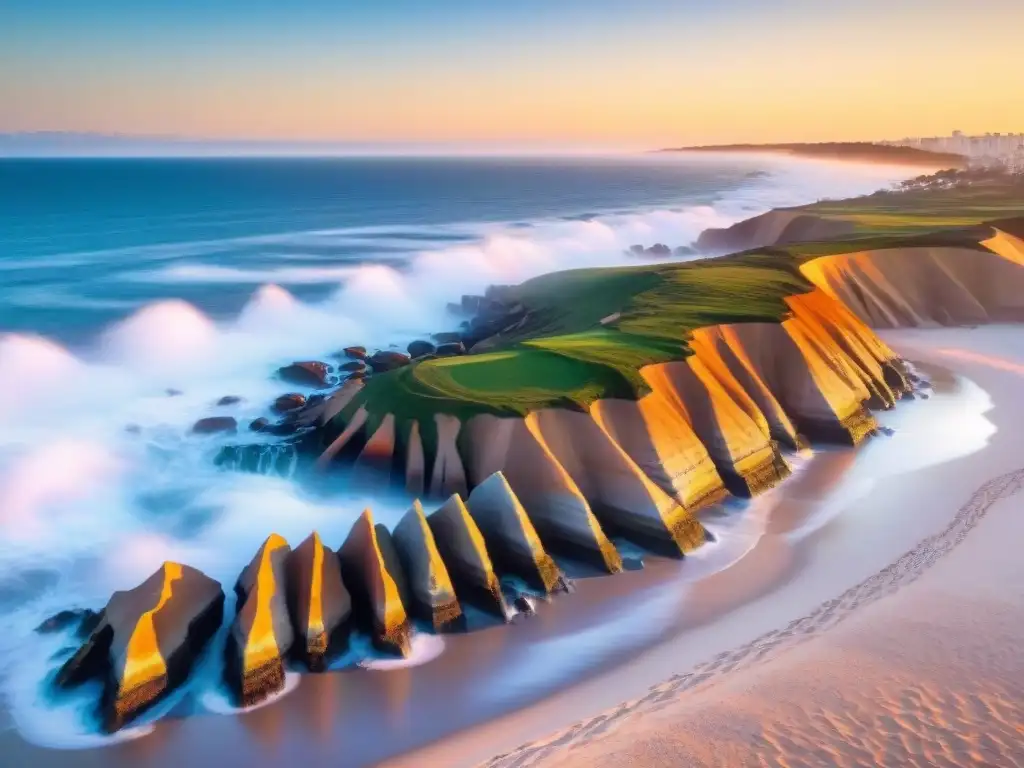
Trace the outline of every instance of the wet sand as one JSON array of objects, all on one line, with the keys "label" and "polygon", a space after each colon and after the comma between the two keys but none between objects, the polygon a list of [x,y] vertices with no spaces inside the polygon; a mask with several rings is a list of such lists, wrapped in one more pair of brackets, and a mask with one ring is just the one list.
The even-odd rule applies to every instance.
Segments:
[{"label": "wet sand", "polygon": [[[1014,467],[1013,430],[984,434],[986,420],[1013,425],[1012,373],[936,352],[936,345],[977,349],[976,340],[998,329],[941,331],[914,346],[897,334],[890,339],[909,356],[967,373],[993,392],[996,410],[982,416],[976,392],[966,394],[964,381],[950,377],[931,403],[907,402],[893,418],[911,425],[891,439],[880,438],[859,451],[823,452],[808,462],[797,476],[744,512],[723,511],[723,524],[760,519],[766,529],[752,550],[728,568],[694,582],[694,571],[713,567],[697,558],[677,563],[647,557],[647,568],[611,578],[581,579],[577,593],[542,606],[535,618],[446,639],[442,656],[421,666],[387,671],[348,670],[320,676],[304,676],[294,693],[262,709],[230,717],[192,713],[188,698],[143,738],[88,750],[60,751],[33,746],[12,729],[0,734],[0,752],[10,765],[71,766],[277,764],[296,762],[350,766],[377,764],[420,766],[473,764],[645,694],[650,687],[711,663],[710,676],[735,674],[761,652],[764,640],[881,572],[926,538],[942,532],[980,483]],[[915,470],[913,453],[928,453],[928,445],[959,440],[966,457],[916,457],[929,466]],[[945,404],[969,411],[969,435],[959,436],[958,423],[938,415]],[[557,760],[571,753],[560,749],[519,755]],[[715,657],[724,650],[746,647],[748,655]],[[682,693],[671,685],[657,694],[672,699]],[[913,433],[931,422],[940,434]]]}]

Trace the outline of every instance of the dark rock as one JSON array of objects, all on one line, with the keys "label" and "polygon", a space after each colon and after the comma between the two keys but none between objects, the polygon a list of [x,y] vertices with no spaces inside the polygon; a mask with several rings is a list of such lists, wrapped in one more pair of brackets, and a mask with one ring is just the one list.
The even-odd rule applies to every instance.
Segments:
[{"label": "dark rock", "polygon": [[461,299],[461,310],[468,314],[479,312],[483,303],[486,299],[482,296],[474,295],[463,295]]},{"label": "dark rock", "polygon": [[224,594],[219,584],[196,569],[168,562],[138,587],[114,593],[88,639],[57,673],[55,681],[59,687],[70,688],[97,676],[106,679],[100,704],[102,726],[108,732],[116,731],[185,681],[196,659],[219,628],[223,614]]},{"label": "dark rock", "polygon": [[412,361],[408,354],[390,350],[383,350],[377,352],[367,360],[368,363],[374,372],[384,372],[398,369],[407,365]]},{"label": "dark rock", "polygon": [[170,397],[180,396],[184,393],[180,390],[175,388],[168,388],[165,390],[165,394]]},{"label": "dark rock", "polygon": [[448,302],[446,305],[446,310],[450,313],[454,314],[459,315],[463,314],[463,310],[461,305],[457,303],[453,302]]},{"label": "dark rock", "polygon": [[660,257],[669,257],[672,253],[671,249],[666,245],[662,243],[657,243],[646,249],[646,254],[651,256]]},{"label": "dark rock", "polygon": [[297,631],[296,654],[313,671],[324,671],[328,657],[339,650],[347,637],[351,612],[351,598],[342,581],[339,559],[334,552],[324,547],[318,533],[314,532],[290,554],[287,561],[288,585],[288,605],[293,624]]},{"label": "dark rock", "polygon": [[435,345],[427,341],[421,340],[417,340],[410,343],[407,348],[409,356],[412,358],[418,358],[427,355],[435,354]]},{"label": "dark rock", "polygon": [[432,334],[432,337],[437,344],[446,344],[461,342],[461,334],[457,332],[441,332],[439,333]]},{"label": "dark rock", "polygon": [[306,407],[311,407],[323,402],[326,398],[326,394],[318,393],[312,395],[308,398],[306,403]]},{"label": "dark rock", "polygon": [[276,399],[272,407],[275,412],[282,413],[286,413],[304,407],[307,401],[304,395],[297,393],[291,393],[280,396]]},{"label": "dark rock", "polygon": [[427,622],[436,632],[462,626],[463,613],[446,566],[439,552],[432,532],[419,501],[415,501],[413,506],[394,529],[392,540],[407,581],[407,594],[402,598],[410,613],[422,621]]},{"label": "dark rock", "polygon": [[362,380],[368,377],[370,372],[364,369],[365,370],[356,371],[350,374],[346,379],[346,381],[358,380]]},{"label": "dark rock", "polygon": [[366,370],[366,363],[361,360],[353,360],[339,366],[339,370],[343,372],[356,372]]},{"label": "dark rock", "polygon": [[238,396],[229,395],[221,398],[217,401],[216,405],[221,406],[228,406],[237,404],[242,402],[242,398]]},{"label": "dark rock", "polygon": [[326,387],[331,368],[326,364],[319,361],[299,361],[280,368],[278,374],[279,378],[291,384],[321,388]]},{"label": "dark rock", "polygon": [[193,434],[209,434],[221,432],[237,432],[237,422],[234,417],[222,416],[215,416],[201,419],[193,425],[192,430]]},{"label": "dark rock", "polygon": [[362,346],[350,346],[343,349],[343,354],[349,358],[357,360],[365,360],[367,356],[366,348]]},{"label": "dark rock", "polygon": [[43,634],[53,633],[74,627],[76,635],[88,637],[102,618],[101,614],[88,609],[71,609],[61,611],[45,620],[36,628],[36,632]]},{"label": "dark rock", "polygon": [[285,682],[285,660],[295,640],[287,604],[288,585],[286,564],[292,551],[282,536],[271,534],[239,577],[235,587],[239,600],[239,610],[230,630],[226,649],[225,680],[241,706],[251,706],[264,700],[270,695],[283,689]]},{"label": "dark rock", "polygon": [[291,418],[286,418],[274,423],[270,424],[263,429],[263,432],[277,436],[286,436],[291,435],[297,432],[300,426],[296,420]]},{"label": "dark rock", "polygon": [[641,244],[635,244],[629,247],[629,252],[635,255],[641,256],[644,254],[645,250],[644,246]]},{"label": "dark rock", "polygon": [[536,612],[536,606],[533,598],[524,594],[520,594],[515,598],[514,605],[515,609],[521,614],[527,616],[533,616]]},{"label": "dark rock", "polygon": [[689,246],[678,246],[673,250],[673,255],[677,257],[687,256],[694,255],[698,252],[695,249]]},{"label": "dark rock", "polygon": [[270,423],[268,419],[264,417],[260,417],[250,422],[249,426],[249,430],[258,432],[263,430],[267,428]]},{"label": "dark rock", "polygon": [[437,347],[436,352],[436,357],[445,357],[462,355],[466,354],[466,348],[462,341],[448,343],[442,344]]}]

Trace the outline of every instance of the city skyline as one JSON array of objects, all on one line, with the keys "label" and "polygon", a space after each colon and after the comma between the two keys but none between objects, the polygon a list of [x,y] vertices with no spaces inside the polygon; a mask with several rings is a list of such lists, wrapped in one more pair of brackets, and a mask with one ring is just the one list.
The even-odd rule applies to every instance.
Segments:
[{"label": "city skyline", "polygon": [[967,133],[1020,131],[1024,125],[1024,104],[1006,95],[1006,72],[1024,60],[1015,36],[1024,8],[1007,1],[909,3],[894,9],[876,0],[827,9],[801,0],[770,3],[753,0],[687,4],[609,0],[551,5],[530,0],[508,9],[452,0],[425,7],[404,0],[369,9],[311,0],[284,9],[271,2],[201,4],[187,1],[161,10],[110,0],[83,5],[60,0],[31,3],[14,0],[0,11],[0,133],[49,131],[174,138],[195,141],[325,142],[487,148],[634,150],[698,143],[867,140],[941,134],[955,126]]}]

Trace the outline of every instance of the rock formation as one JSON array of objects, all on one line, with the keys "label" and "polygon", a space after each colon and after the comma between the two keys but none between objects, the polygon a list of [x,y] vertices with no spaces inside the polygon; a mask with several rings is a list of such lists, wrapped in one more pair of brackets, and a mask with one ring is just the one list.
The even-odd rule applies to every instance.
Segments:
[{"label": "rock formation", "polygon": [[460,497],[453,494],[446,503],[426,518],[439,552],[455,585],[456,591],[461,600],[473,602],[507,620],[509,612],[483,536]]},{"label": "rock formation", "polygon": [[314,532],[289,554],[287,561],[287,597],[290,616],[297,636],[294,650],[311,671],[323,671],[330,655],[340,649],[347,637],[352,609],[350,596],[342,580],[340,564],[336,553],[324,546],[318,533]]},{"label": "rock formation", "polygon": [[331,368],[325,363],[318,361],[298,361],[278,369],[278,377],[284,381],[294,385],[322,388],[327,386]]},{"label": "rock formation", "polygon": [[303,407],[306,403],[306,397],[299,393],[288,393],[277,398],[273,405],[273,410],[279,413],[286,413]]},{"label": "rock formation", "polygon": [[102,727],[110,733],[117,730],[182,683],[187,677],[196,658],[219,627],[222,619],[224,595],[220,585],[196,569],[166,561],[161,568],[139,586],[127,591],[115,592],[102,612],[102,618],[85,643],[57,674],[56,681],[60,687],[70,687],[95,677],[103,677],[105,681],[100,707]]},{"label": "rock formation", "polygon": [[287,563],[291,550],[286,541],[277,534],[270,534],[253,559],[240,575],[235,587],[239,608],[231,629],[226,650],[225,679],[242,706],[250,706],[285,687],[285,661],[295,640],[287,605]]},{"label": "rock formation", "polygon": [[415,617],[430,624],[438,632],[461,625],[462,613],[448,570],[438,548],[420,502],[416,501],[394,529],[393,542],[406,577],[407,607]]},{"label": "rock formation", "polygon": [[497,560],[500,569],[524,579],[531,587],[550,593],[559,585],[561,578],[560,570],[543,546],[526,512],[501,472],[496,472],[474,488],[470,494],[466,505],[472,518],[476,523],[493,558]]},{"label": "rock formation", "polygon": [[237,422],[234,417],[224,416],[215,416],[199,419],[193,426],[191,431],[195,434],[211,434],[221,432],[228,432],[233,433],[237,431]]},{"label": "rock formation", "polygon": [[339,552],[344,582],[351,593],[354,611],[358,618],[370,627],[375,643],[384,650],[406,656],[410,653],[410,624],[395,575],[389,568],[378,541],[378,531],[373,521],[372,513],[367,508],[355,523]]}]

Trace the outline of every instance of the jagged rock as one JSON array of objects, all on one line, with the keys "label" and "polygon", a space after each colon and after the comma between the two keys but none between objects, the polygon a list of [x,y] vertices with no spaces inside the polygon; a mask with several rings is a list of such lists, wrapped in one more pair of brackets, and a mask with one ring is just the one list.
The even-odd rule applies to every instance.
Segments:
[{"label": "jagged rock", "polygon": [[415,340],[408,345],[407,349],[408,353],[411,358],[419,358],[425,355],[431,355],[435,353],[435,345],[425,340]]},{"label": "jagged rock", "polygon": [[458,341],[441,344],[437,347],[435,353],[437,357],[446,357],[462,355],[466,354],[466,348],[463,342],[460,340]]},{"label": "jagged rock", "polygon": [[384,650],[406,656],[410,655],[410,627],[396,574],[389,570],[378,538],[379,528],[374,525],[372,514],[367,508],[357,520],[339,551],[344,582],[350,591],[354,612],[359,619],[370,626],[375,644]]},{"label": "jagged rock", "polygon": [[234,417],[222,416],[215,416],[201,419],[193,425],[192,430],[193,434],[210,434],[220,432],[229,432],[233,433],[237,431],[237,422]]},{"label": "jagged rock", "polygon": [[515,598],[514,606],[519,613],[525,616],[533,616],[536,612],[536,604],[533,598],[524,594],[520,594]]},{"label": "jagged rock", "polygon": [[436,413],[434,417],[436,428],[436,440],[432,473],[429,489],[430,495],[435,498],[444,498],[453,493],[465,495],[467,491],[467,485],[465,471],[457,443],[461,427],[461,421],[456,417],[446,414]]},{"label": "jagged rock", "polygon": [[390,483],[393,457],[396,448],[395,417],[391,414],[387,414],[365,444],[353,464],[353,482],[363,487],[368,486],[386,488]]},{"label": "jagged rock", "polygon": [[391,350],[382,350],[377,352],[366,360],[375,373],[390,371],[406,366],[411,362],[411,358],[407,354]]},{"label": "jagged rock", "polygon": [[688,246],[677,246],[673,251],[673,256],[680,257],[698,254],[695,248]]},{"label": "jagged rock", "polygon": [[286,413],[303,407],[306,403],[306,397],[299,393],[288,393],[277,398],[272,406],[273,410],[279,413]]},{"label": "jagged rock", "polygon": [[657,257],[668,257],[672,255],[671,249],[666,245],[662,243],[656,243],[645,250],[646,255]]},{"label": "jagged rock", "polygon": [[533,587],[549,593],[557,586],[561,574],[559,568],[545,550],[526,512],[501,472],[496,472],[477,486],[470,494],[466,505],[483,536],[490,554],[501,570],[517,575]]},{"label": "jagged rock", "polygon": [[50,634],[74,627],[76,636],[84,638],[91,634],[102,619],[102,614],[88,609],[70,609],[61,611],[45,620],[36,628],[36,632],[43,634]]},{"label": "jagged rock", "polygon": [[268,419],[264,417],[260,417],[250,422],[249,427],[250,431],[262,431],[268,427],[270,423]]},{"label": "jagged rock", "polygon": [[241,706],[251,706],[262,701],[270,695],[283,689],[285,682],[284,660],[292,647],[294,636],[287,606],[287,563],[291,550],[286,541],[278,534],[270,534],[253,559],[240,575],[235,587],[240,607],[231,628],[226,649],[225,679]]},{"label": "jagged rock", "polygon": [[100,705],[102,726],[108,732],[116,731],[186,680],[195,660],[220,625],[223,613],[224,594],[219,584],[196,569],[166,561],[152,576],[132,590],[115,592],[103,611],[101,619],[83,646],[62,666],[55,679],[59,687],[72,687],[94,677],[105,677],[105,683]]},{"label": "jagged rock", "polygon": [[452,302],[448,302],[446,305],[446,309],[449,313],[459,315],[463,314],[462,306],[458,303]]},{"label": "jagged rock", "polygon": [[462,617],[462,611],[446,566],[441,556],[420,502],[417,500],[395,528],[392,538],[406,578],[408,594],[407,606],[416,618],[430,623],[436,631],[443,631],[459,624]]},{"label": "jagged rock", "polygon": [[426,478],[425,456],[421,438],[419,425],[418,421],[412,421],[409,427],[409,431],[405,443],[405,489],[408,494],[417,498],[424,495]]},{"label": "jagged rock", "polygon": [[331,368],[326,364],[319,361],[298,361],[278,369],[278,377],[291,384],[321,388],[326,387]]},{"label": "jagged rock", "polygon": [[364,371],[366,368],[366,363],[361,360],[351,360],[351,361],[344,363],[339,366],[339,370],[343,372],[355,372]]},{"label": "jagged rock", "polygon": [[287,560],[288,586],[288,607],[297,637],[294,649],[311,671],[323,671],[330,655],[340,649],[348,633],[352,608],[350,596],[342,581],[340,563],[335,552],[324,547],[318,533],[314,532],[292,551]]},{"label": "jagged rock", "polygon": [[461,334],[457,332],[440,332],[432,334],[432,339],[439,345],[461,342]]},{"label": "jagged rock", "polygon": [[343,349],[342,354],[354,360],[365,360],[367,356],[367,351],[365,347],[361,346],[350,346]]},{"label": "jagged rock", "polygon": [[237,404],[242,402],[242,398],[238,396],[230,395],[221,397],[216,404],[218,406],[228,406]]},{"label": "jagged rock", "polygon": [[455,585],[456,591],[461,599],[473,602],[507,620],[509,612],[483,536],[458,494],[452,495],[444,505],[426,518],[439,552]]}]

